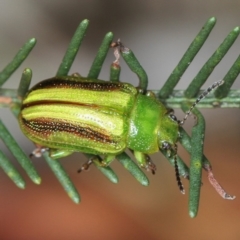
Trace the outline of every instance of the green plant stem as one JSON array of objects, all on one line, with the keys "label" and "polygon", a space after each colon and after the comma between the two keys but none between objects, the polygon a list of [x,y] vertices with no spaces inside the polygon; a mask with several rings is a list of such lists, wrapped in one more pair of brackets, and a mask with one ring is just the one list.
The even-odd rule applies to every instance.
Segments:
[{"label": "green plant stem", "polygon": [[18,161],[23,168],[26,172],[30,178],[35,184],[39,184],[41,183],[41,179],[34,167],[32,163],[19,146],[16,142],[15,140],[7,129],[4,125],[0,119],[0,137],[3,141],[4,143],[10,151]]},{"label": "green plant stem", "polygon": [[[180,132],[181,139],[180,137],[179,141],[182,145],[187,151],[190,155],[191,153],[191,139],[190,137],[182,127],[181,127],[179,132]],[[211,168],[211,164],[208,159],[207,159],[205,155],[203,155],[203,160],[202,158],[203,164],[203,169],[205,165],[206,167],[207,168]]]},{"label": "green plant stem", "polygon": [[4,89],[0,88],[0,108],[4,107],[11,108],[11,106],[15,104],[19,104],[19,105],[21,104],[21,100],[18,98],[18,94],[17,90],[9,89]]},{"label": "green plant stem", "polygon": [[107,55],[110,45],[113,40],[113,34],[114,33],[110,32],[106,34],[99,49],[97,54],[94,60],[90,69],[87,77],[93,79],[97,79],[99,75],[105,59]]},{"label": "green plant stem", "polygon": [[119,81],[121,70],[121,66],[117,64],[113,63],[112,62],[110,69],[110,81],[117,82]]},{"label": "green plant stem", "polygon": [[18,90],[18,97],[22,99],[23,99],[28,91],[31,81],[32,75],[32,70],[28,68],[27,68],[23,71],[19,86],[17,92]]},{"label": "green plant stem", "polygon": [[225,39],[221,45],[219,46],[215,52],[203,66],[202,68],[193,80],[189,85],[185,92],[186,99],[187,98],[191,98],[196,97],[201,87],[205,82],[216,66],[222,59],[228,51],[237,38],[240,32],[240,28],[236,26],[229,34]]},{"label": "green plant stem", "polygon": [[79,195],[75,187],[67,174],[63,168],[58,160],[54,160],[49,157],[48,152],[46,152],[43,154],[44,158],[55,175],[58,180],[61,184],[66,192],[67,192],[68,196],[72,199],[74,203],[78,204],[80,201],[81,200]]},{"label": "green plant stem", "polygon": [[[108,166],[104,167],[100,165],[99,160],[101,160],[101,158],[102,157],[91,154],[84,153],[85,156],[89,159],[93,159],[93,163],[98,169],[99,170],[113,183],[118,183],[118,178],[114,171]],[[94,161],[94,158],[96,157],[98,161]]]},{"label": "green plant stem", "polygon": [[86,33],[89,23],[89,21],[85,19],[79,25],[70,43],[63,59],[56,74],[56,76],[67,76],[70,69],[72,65],[79,48]]},{"label": "green plant stem", "polygon": [[12,74],[22,63],[27,57],[35,45],[36,44],[36,40],[34,37],[27,42],[25,44],[19,51],[12,61],[0,72],[0,87],[3,85]]},{"label": "green plant stem", "polygon": [[238,56],[238,57],[228,72],[223,79],[224,80],[224,84],[219,87],[218,88],[214,93],[215,97],[221,99],[227,97],[228,93],[229,93],[230,89],[240,72],[240,56]]},{"label": "green plant stem", "polygon": [[212,17],[205,24],[201,30],[195,38],[185,53],[182,58],[169,77],[159,92],[159,97],[164,99],[168,97],[172,92],[175,87],[181,78],[183,74],[186,70],[205,42],[216,23],[216,18]]},{"label": "green plant stem", "polygon": [[[211,93],[208,95],[198,103],[197,107],[200,108],[239,108],[240,106],[240,90],[230,90],[226,98],[221,99],[217,99],[214,97],[214,93]],[[170,108],[177,109],[177,108],[181,108],[181,104],[184,102],[194,103],[196,100],[196,98],[187,99],[184,95],[184,90],[174,90],[170,97],[167,99],[158,99],[163,102]],[[156,96],[158,92],[159,91],[154,90],[153,91]],[[199,96],[203,91],[202,89],[199,93]]]},{"label": "green plant stem", "polygon": [[[203,148],[205,133],[205,122],[204,118],[200,112],[195,108],[192,113],[197,117],[197,124],[192,128],[191,149],[190,170],[190,178],[189,199],[189,214],[191,218],[196,217],[198,210],[200,197],[201,181],[202,177],[203,157]],[[186,111],[190,108],[188,104],[183,104],[183,110]]]},{"label": "green plant stem", "polygon": [[118,155],[117,154],[117,159],[124,167],[125,168],[129,171],[134,178],[139,181],[142,185],[147,186],[149,185],[149,181],[145,174],[144,174],[135,162],[124,152]]},{"label": "green plant stem", "polygon": [[148,82],[148,77],[145,71],[142,66],[141,66],[139,62],[132,51],[133,50],[131,50],[127,48],[123,48],[123,49],[121,52],[121,54],[123,58],[127,64],[130,69],[138,76],[139,80],[139,88],[143,90],[144,92],[147,90]]},{"label": "green plant stem", "polygon": [[17,170],[4,154],[0,150],[0,166],[3,170],[8,176],[19,188],[24,189],[26,184],[25,183],[24,179],[21,176]]}]

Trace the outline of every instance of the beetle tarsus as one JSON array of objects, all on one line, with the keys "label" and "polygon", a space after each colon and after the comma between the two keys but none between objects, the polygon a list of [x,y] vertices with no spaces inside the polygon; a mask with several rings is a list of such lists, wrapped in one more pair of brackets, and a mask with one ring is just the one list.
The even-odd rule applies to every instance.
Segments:
[{"label": "beetle tarsus", "polygon": [[36,148],[32,151],[33,152],[29,154],[30,159],[31,158],[34,157],[38,158],[42,156],[42,154],[46,151],[50,149],[43,147],[39,145],[36,145]]},{"label": "beetle tarsus", "polygon": [[149,172],[150,170],[152,174],[155,175],[156,169],[156,168],[155,164],[152,163],[148,165],[147,169]]},{"label": "beetle tarsus", "polygon": [[83,171],[84,171],[88,170],[90,166],[93,162],[92,159],[89,159],[89,160],[82,165],[82,167],[76,172],[81,173]]},{"label": "beetle tarsus", "polygon": [[150,157],[149,157],[147,166],[146,167],[147,171],[151,171],[153,175],[154,175],[157,169],[155,164],[151,161]]}]

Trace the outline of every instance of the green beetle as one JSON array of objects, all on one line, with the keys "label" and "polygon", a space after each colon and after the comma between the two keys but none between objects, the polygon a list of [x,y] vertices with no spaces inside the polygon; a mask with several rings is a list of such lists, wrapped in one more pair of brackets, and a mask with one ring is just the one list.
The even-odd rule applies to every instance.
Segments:
[{"label": "green beetle", "polygon": [[76,76],[69,76],[67,77],[56,77],[42,81],[33,87],[28,93],[23,101],[22,110],[19,117],[20,126],[24,134],[35,143],[50,148],[51,157],[56,158],[60,157],[58,149],[63,149],[67,151],[61,154],[65,156],[75,151],[96,154],[104,154],[108,162],[127,148],[134,150],[134,154],[140,165],[148,167],[146,164],[146,154],[151,154],[159,151],[159,148],[171,148],[177,142],[178,136],[178,123],[172,116],[161,102],[157,101],[155,97],[151,94],[144,95],[138,92],[136,88],[127,83],[119,83],[88,79]]},{"label": "green beetle", "polygon": [[[179,136],[179,126],[183,124],[193,107],[212,90],[223,83],[223,81],[216,82],[202,95],[195,102],[182,121],[178,121],[173,112],[169,110],[149,91],[144,93],[128,83],[112,82],[84,78],[76,74],[72,76],[58,77],[51,78],[38,83],[28,92],[23,102],[21,111],[19,115],[19,124],[24,134],[40,148],[32,153],[36,156],[41,155],[41,151],[48,149],[53,160],[68,155],[74,152],[83,152],[98,155],[102,155],[103,159],[100,164],[104,167],[108,165],[116,158],[114,157],[128,148],[132,151],[139,165],[144,168],[154,173],[156,169],[155,165],[151,162],[148,155],[159,151],[159,149],[164,149],[168,151],[169,155],[174,157],[177,180],[181,192],[185,193],[179,176],[176,157],[177,155],[177,143]],[[83,170],[89,166],[84,165]]]}]

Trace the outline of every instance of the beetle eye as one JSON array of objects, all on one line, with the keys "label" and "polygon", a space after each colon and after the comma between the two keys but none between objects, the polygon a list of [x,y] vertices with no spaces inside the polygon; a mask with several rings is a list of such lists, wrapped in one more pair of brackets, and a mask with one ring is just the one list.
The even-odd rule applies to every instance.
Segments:
[{"label": "beetle eye", "polygon": [[168,142],[163,142],[162,145],[162,149],[167,150],[168,150],[172,147],[171,146]]},{"label": "beetle eye", "polygon": [[178,121],[175,115],[173,114],[171,114],[169,115],[171,119],[177,122],[178,122]]}]

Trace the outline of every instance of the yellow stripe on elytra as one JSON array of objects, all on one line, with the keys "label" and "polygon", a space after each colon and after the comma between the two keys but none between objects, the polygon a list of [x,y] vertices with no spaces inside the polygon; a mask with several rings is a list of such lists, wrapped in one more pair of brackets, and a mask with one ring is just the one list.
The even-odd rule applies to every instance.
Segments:
[{"label": "yellow stripe on elytra", "polygon": [[137,94],[136,90],[130,93],[123,92],[119,90],[113,91],[95,91],[83,89],[57,89],[51,88],[53,89],[40,89],[32,91],[23,102],[23,104],[34,104],[34,102],[41,102],[41,100],[48,101],[58,101],[69,102],[78,104],[97,105],[103,107],[113,107],[119,111],[124,112],[131,108],[134,103],[133,100],[133,95]]},{"label": "yellow stripe on elytra", "polygon": [[122,115],[105,113],[100,110],[96,111],[96,109],[91,107],[83,106],[79,106],[67,104],[47,104],[43,105],[34,105],[23,109],[22,114],[23,118],[29,121],[36,119],[42,118],[51,119],[57,119],[71,123],[75,125],[77,124],[80,126],[88,126],[94,130],[110,134],[117,136],[121,136],[126,129],[126,125],[127,123],[126,119]]}]

